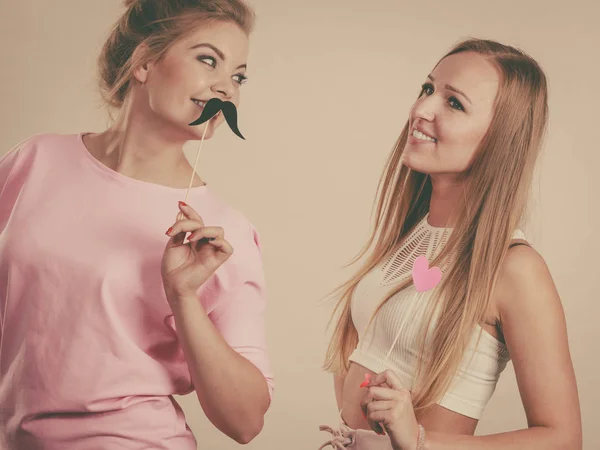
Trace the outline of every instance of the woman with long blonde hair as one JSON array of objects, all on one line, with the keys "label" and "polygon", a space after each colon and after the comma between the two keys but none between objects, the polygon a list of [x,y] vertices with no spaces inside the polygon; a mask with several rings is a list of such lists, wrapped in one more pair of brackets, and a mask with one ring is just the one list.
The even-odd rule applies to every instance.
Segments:
[{"label": "woman with long blonde hair", "polygon": [[[545,263],[520,231],[536,161],[546,129],[548,111],[546,77],[537,63],[522,51],[493,41],[470,39],[458,44],[438,62],[424,83],[380,181],[373,234],[355,261],[368,254],[357,274],[337,290],[341,293],[334,314],[337,319],[324,368],[333,373],[336,397],[341,420],[339,428],[320,427],[334,436],[320,448],[429,450],[444,449],[582,449],[580,408],[561,301]],[[529,429],[474,437],[476,426],[508,360],[512,359]]]}]

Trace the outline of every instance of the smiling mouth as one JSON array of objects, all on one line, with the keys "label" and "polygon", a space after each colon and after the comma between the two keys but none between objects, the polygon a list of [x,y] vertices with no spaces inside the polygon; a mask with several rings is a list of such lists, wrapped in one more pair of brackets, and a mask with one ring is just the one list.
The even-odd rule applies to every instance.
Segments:
[{"label": "smiling mouth", "polygon": [[195,103],[195,104],[201,108],[205,108],[204,107],[206,104],[206,102],[200,100],[194,99],[191,100]]},{"label": "smiling mouth", "polygon": [[437,143],[437,139],[436,139],[425,134],[416,129],[415,128],[411,134],[411,136],[419,140],[427,141],[430,142]]}]

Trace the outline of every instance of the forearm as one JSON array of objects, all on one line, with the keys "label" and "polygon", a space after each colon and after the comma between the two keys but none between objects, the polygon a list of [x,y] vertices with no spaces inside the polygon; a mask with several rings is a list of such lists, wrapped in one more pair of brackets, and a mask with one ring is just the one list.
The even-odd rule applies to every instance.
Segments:
[{"label": "forearm", "polygon": [[186,357],[199,401],[207,417],[219,430],[240,443],[246,443],[253,439],[262,429],[264,416],[269,406],[270,400],[266,380],[258,368],[245,358],[233,350],[224,340],[209,318],[196,298],[171,301],[176,326],[179,338]]},{"label": "forearm", "polygon": [[581,439],[575,435],[570,438],[564,433],[552,428],[539,426],[526,429],[484,436],[459,435],[431,432],[426,433],[425,450],[582,450]]}]

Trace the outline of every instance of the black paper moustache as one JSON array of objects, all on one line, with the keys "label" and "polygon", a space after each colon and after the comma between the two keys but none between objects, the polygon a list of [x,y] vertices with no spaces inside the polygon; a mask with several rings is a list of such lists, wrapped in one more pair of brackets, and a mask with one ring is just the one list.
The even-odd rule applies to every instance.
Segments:
[{"label": "black paper moustache", "polygon": [[228,101],[223,101],[218,98],[212,98],[206,103],[200,116],[197,120],[189,124],[191,126],[199,125],[206,122],[216,115],[221,110],[227,123],[233,132],[241,138],[245,140],[244,136],[241,133],[238,128],[237,121],[237,110],[234,104]]}]

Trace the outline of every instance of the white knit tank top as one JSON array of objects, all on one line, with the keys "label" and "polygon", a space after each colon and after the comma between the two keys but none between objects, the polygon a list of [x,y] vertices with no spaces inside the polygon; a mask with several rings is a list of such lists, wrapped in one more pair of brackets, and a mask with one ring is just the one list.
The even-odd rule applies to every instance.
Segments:
[{"label": "white knit tank top", "polygon": [[[377,373],[390,369],[399,376],[405,388],[412,389],[418,349],[417,339],[421,324],[425,317],[427,303],[433,291],[418,292],[412,284],[391,298],[381,309],[366,332],[365,328],[375,309],[396,285],[410,277],[414,260],[424,254],[429,262],[443,249],[452,229],[429,226],[427,214],[417,225],[397,251],[363,278],[357,286],[351,302],[351,314],[359,335],[359,344],[349,359]],[[484,330],[475,349],[481,327],[474,329],[472,341],[460,367],[446,395],[438,402],[441,406],[469,417],[479,419],[495,388],[500,375],[510,358],[506,346]],[[518,229],[512,239],[525,239],[524,234]]]}]

